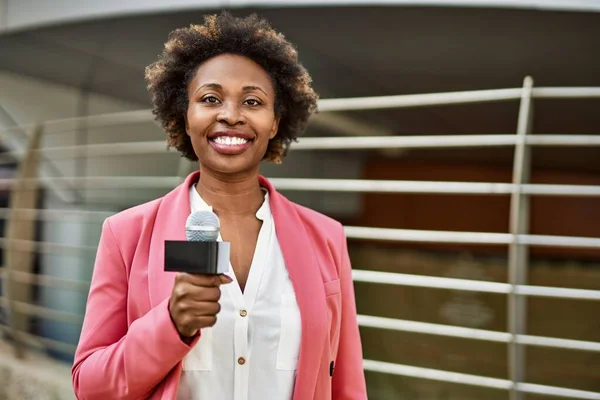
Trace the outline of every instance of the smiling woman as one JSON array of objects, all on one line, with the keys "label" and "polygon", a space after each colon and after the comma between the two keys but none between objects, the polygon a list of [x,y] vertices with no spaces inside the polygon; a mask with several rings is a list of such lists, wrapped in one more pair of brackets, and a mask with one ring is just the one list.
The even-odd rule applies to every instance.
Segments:
[{"label": "smiling woman", "polygon": [[[350,261],[342,224],[287,200],[259,172],[262,160],[281,163],[291,142],[304,132],[309,116],[315,111],[317,99],[307,72],[301,65],[294,47],[259,17],[235,18],[226,13],[206,18],[204,25],[174,30],[157,62],[147,68],[146,76],[156,116],[166,131],[168,144],[190,160],[198,161],[199,170],[189,175],[185,182],[162,198],[122,212],[104,221],[81,337],[72,371],[74,388],[79,399],[118,399],[321,400],[358,400],[367,399]],[[220,239],[231,243],[229,274],[217,276],[164,272],[164,240],[185,240],[185,221],[191,212],[206,210],[216,213],[220,221]]]},{"label": "smiling woman", "polygon": [[[169,146],[175,147],[190,160],[198,160],[187,134],[185,116],[190,102],[195,101],[190,92],[198,89],[198,69],[206,62],[217,56],[224,55],[237,55],[239,61],[243,56],[248,64],[252,60],[262,71],[262,78],[266,77],[270,81],[270,85],[253,85],[249,82],[245,82],[246,89],[256,92],[273,90],[274,102],[268,105],[280,122],[277,136],[271,140],[264,158],[269,161],[281,162],[291,142],[295,141],[305,130],[309,116],[315,112],[318,97],[311,86],[311,77],[299,61],[297,52],[293,45],[287,41],[283,35],[273,30],[266,21],[254,15],[243,19],[237,19],[226,13],[216,16],[207,16],[204,25],[193,25],[188,28],[178,29],[172,32],[158,61],[146,68],[146,79],[154,106],[154,113],[167,133]],[[201,82],[216,89],[219,82]],[[216,95],[210,102],[219,100]],[[235,69],[235,62],[230,62]]]}]

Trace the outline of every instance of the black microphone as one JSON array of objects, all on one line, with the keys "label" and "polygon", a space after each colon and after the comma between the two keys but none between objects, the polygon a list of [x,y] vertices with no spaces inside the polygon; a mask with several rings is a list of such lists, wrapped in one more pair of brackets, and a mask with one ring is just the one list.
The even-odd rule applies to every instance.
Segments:
[{"label": "black microphone", "polygon": [[169,240],[165,241],[164,271],[183,272],[193,274],[220,274],[229,272],[230,242],[217,242],[220,229],[220,224],[217,215],[210,211],[196,211],[189,215],[185,225],[187,241],[179,241]]}]

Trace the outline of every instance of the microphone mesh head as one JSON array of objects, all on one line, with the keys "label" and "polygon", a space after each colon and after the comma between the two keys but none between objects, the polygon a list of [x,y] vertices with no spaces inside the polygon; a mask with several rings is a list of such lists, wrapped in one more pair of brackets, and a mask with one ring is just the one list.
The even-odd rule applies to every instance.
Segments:
[{"label": "microphone mesh head", "polygon": [[[204,210],[206,211],[197,211],[190,214],[186,222],[186,234],[188,241],[201,241],[205,242],[212,241],[217,241],[219,233],[220,222],[216,214],[210,211]],[[193,230],[198,228],[203,227],[209,228],[208,230]],[[216,228],[211,230],[210,228]]]}]

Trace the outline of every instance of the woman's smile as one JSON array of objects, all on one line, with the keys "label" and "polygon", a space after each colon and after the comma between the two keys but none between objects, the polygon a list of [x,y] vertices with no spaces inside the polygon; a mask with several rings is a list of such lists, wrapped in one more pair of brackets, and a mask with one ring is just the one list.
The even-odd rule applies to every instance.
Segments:
[{"label": "woman's smile", "polygon": [[228,155],[237,155],[242,153],[250,147],[253,141],[252,136],[244,133],[233,131],[219,131],[208,136],[207,140],[214,150],[221,154]]}]

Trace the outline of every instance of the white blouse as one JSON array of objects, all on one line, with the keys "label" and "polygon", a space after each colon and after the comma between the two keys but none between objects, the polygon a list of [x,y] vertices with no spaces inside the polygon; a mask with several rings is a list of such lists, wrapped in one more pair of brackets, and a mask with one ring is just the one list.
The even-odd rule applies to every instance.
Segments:
[{"label": "white blouse", "polygon": [[[214,327],[202,329],[200,339],[183,361],[183,369],[177,400],[292,400],[301,336],[301,318],[294,291],[276,234],[273,220],[269,205],[268,193],[265,193],[265,201],[256,214],[257,218],[263,221],[244,292],[240,288],[230,263],[230,276],[235,282],[221,286],[222,293],[220,301],[221,309]],[[192,212],[200,210],[213,210],[199,195],[194,185],[190,189],[190,202]]]}]

